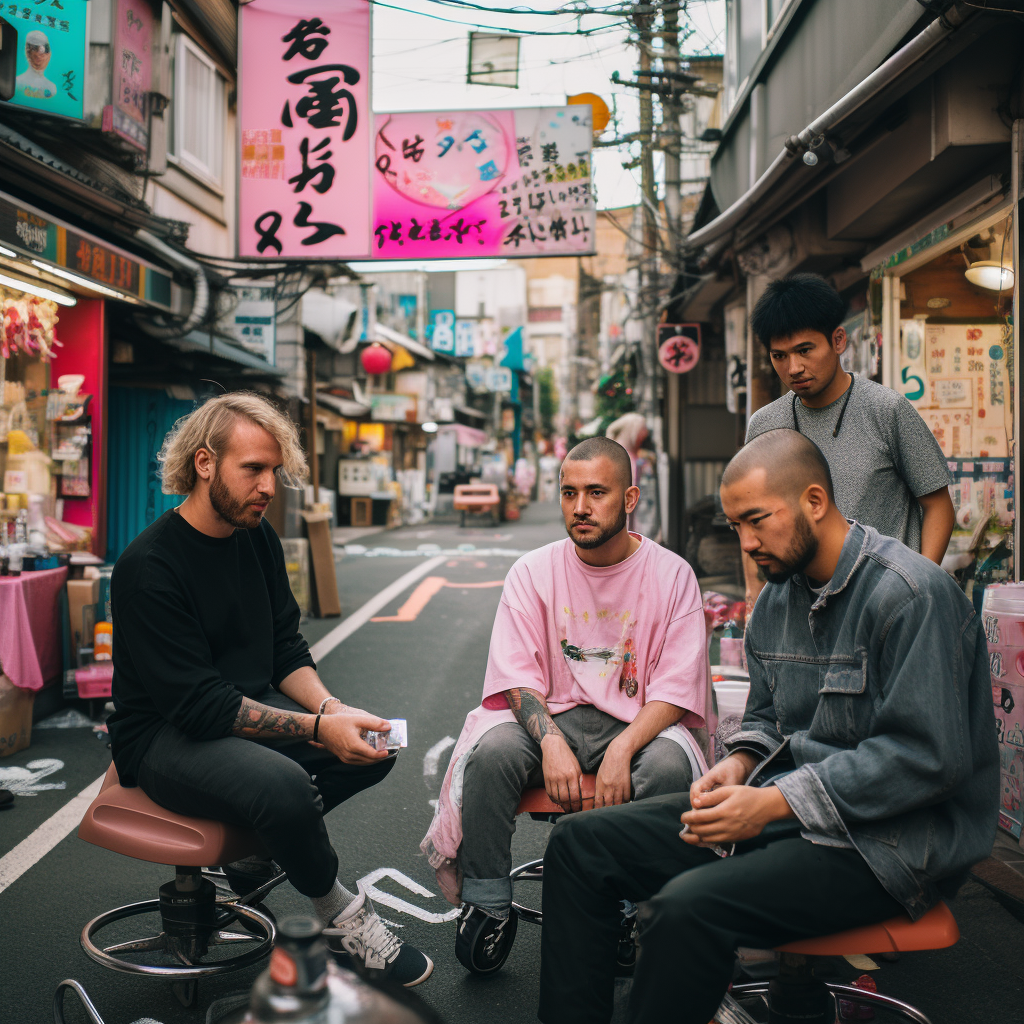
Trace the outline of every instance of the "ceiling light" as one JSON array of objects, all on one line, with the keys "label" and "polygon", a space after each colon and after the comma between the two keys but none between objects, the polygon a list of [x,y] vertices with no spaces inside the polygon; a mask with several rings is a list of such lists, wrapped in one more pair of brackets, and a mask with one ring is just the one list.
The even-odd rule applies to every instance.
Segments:
[{"label": "ceiling light", "polygon": [[106,286],[96,283],[89,279],[68,271],[63,268],[32,259],[32,264],[45,272],[58,276],[78,286],[90,289],[104,295],[114,298],[121,299],[126,298],[123,294]]},{"label": "ceiling light", "polygon": [[2,256],[13,259],[18,259],[19,255],[18,253],[5,247],[5,246],[0,245],[0,256]]},{"label": "ceiling light", "polygon": [[0,272],[0,285],[23,291],[41,298],[50,300],[64,306],[74,306],[78,303],[74,296],[67,292],[53,288],[43,286],[36,282],[10,276]]},{"label": "ceiling light", "polygon": [[1014,285],[1014,273],[1012,269],[996,261],[986,260],[971,263],[964,275],[971,284],[993,291],[1004,291],[1012,289]]}]

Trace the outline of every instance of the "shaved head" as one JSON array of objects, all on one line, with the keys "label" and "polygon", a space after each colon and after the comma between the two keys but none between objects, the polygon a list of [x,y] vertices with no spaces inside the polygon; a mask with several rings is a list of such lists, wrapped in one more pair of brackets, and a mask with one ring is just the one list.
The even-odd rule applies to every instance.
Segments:
[{"label": "shaved head", "polygon": [[779,428],[758,435],[741,448],[726,467],[721,482],[723,488],[738,482],[756,470],[764,470],[767,483],[766,490],[790,503],[797,501],[807,488],[813,484],[821,485],[834,505],[834,493],[830,467],[818,447],[800,432],[789,428]]},{"label": "shaved head", "polygon": [[622,488],[626,489],[633,485],[631,460],[628,452],[620,443],[603,436],[597,436],[582,441],[571,449],[566,457],[566,461],[591,461],[600,457],[607,457],[616,468]]}]

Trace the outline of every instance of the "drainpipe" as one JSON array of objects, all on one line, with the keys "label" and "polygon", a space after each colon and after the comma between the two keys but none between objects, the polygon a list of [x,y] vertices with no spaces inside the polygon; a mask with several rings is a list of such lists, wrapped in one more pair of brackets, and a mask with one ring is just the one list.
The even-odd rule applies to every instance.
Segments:
[{"label": "drainpipe", "polygon": [[137,327],[145,333],[153,337],[166,340],[181,337],[189,333],[203,321],[209,309],[210,299],[209,283],[203,267],[196,261],[180,253],[146,230],[140,228],[135,236],[142,244],[159,253],[169,261],[193,275],[193,297],[192,308],[185,320],[177,323],[159,317],[156,323],[153,318],[136,315],[134,319]]},{"label": "drainpipe", "polygon": [[787,140],[783,149],[764,173],[748,191],[711,222],[689,235],[685,242],[685,250],[692,252],[720,238],[738,225],[752,208],[758,204],[786,173],[795,158],[803,155],[820,136],[874,96],[964,24],[973,12],[954,4],[842,98],[801,131]]}]

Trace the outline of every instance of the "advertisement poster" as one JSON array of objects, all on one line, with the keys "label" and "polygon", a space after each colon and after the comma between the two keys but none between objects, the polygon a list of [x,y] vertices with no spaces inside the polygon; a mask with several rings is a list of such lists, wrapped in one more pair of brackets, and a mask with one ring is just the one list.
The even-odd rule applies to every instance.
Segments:
[{"label": "advertisement poster", "polygon": [[148,96],[152,86],[152,47],[155,31],[155,18],[147,0],[116,0],[114,32],[114,44],[112,105],[104,111],[104,129],[114,132],[143,151],[148,148]]},{"label": "advertisement poster", "polygon": [[573,106],[508,110],[377,114],[374,123],[374,184],[373,257],[384,259],[416,259],[588,254],[594,252],[596,212],[591,191],[591,114],[588,106]]},{"label": "advertisement poster", "polygon": [[312,0],[300,6],[288,0],[255,0],[239,8],[240,40],[238,106],[241,152],[240,157],[238,254],[243,257],[323,259],[367,257],[370,253],[369,197],[370,193],[370,5],[363,0]]},{"label": "advertisement poster", "polygon": [[90,5],[88,0],[32,0],[31,4],[0,3],[0,17],[10,26],[3,34],[5,47],[11,37],[16,54],[16,74],[12,88],[0,88],[0,100],[53,115],[82,119],[88,42],[88,18]]},{"label": "advertisement poster", "polygon": [[1006,330],[1001,324],[931,324],[918,320],[906,320],[901,323],[901,353],[899,390],[921,413],[947,457],[1001,458],[1009,456],[1008,437],[1011,432]]}]

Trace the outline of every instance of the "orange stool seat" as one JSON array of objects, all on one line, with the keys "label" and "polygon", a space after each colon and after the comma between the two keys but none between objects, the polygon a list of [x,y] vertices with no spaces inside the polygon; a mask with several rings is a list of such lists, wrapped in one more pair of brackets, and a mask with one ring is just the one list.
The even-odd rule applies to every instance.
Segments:
[{"label": "orange stool seat", "polygon": [[820,938],[800,940],[777,948],[782,952],[795,953],[812,956],[839,956],[942,949],[953,945],[959,940],[960,934],[953,914],[945,903],[941,902],[915,922],[904,916],[898,916],[877,925],[855,928]]},{"label": "orange stool seat", "polygon": [[[552,801],[543,787],[524,790],[516,812],[517,816],[524,813],[543,814],[564,814],[563,808]],[[594,804],[596,781],[596,775],[582,775],[583,810],[592,809]]]},{"label": "orange stool seat", "polygon": [[110,764],[100,792],[88,809],[79,827],[78,837],[97,846],[140,860],[167,865],[197,866],[220,865],[264,852],[261,842],[252,831],[212,820],[176,814],[156,804],[139,787],[127,788],[120,785],[115,767]]}]

